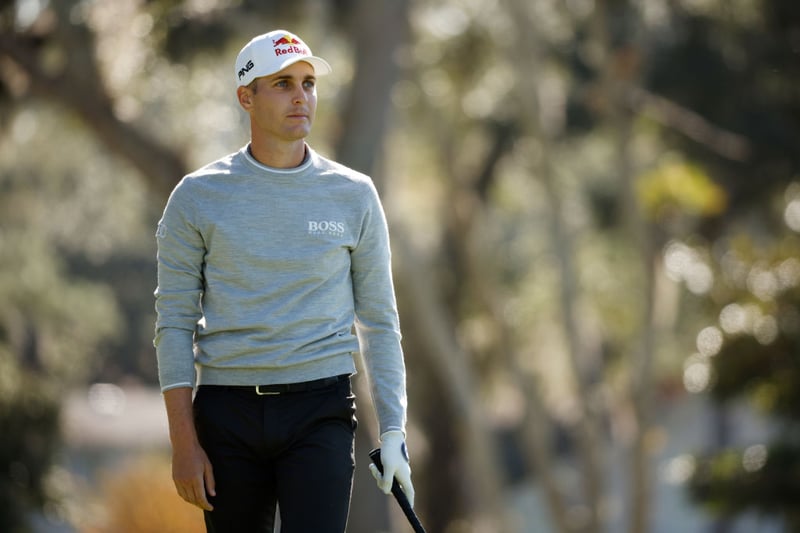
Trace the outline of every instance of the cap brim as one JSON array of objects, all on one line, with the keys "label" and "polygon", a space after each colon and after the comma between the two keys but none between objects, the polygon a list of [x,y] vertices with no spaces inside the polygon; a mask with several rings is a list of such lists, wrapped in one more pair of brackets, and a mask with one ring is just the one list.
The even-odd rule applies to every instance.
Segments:
[{"label": "cap brim", "polygon": [[323,59],[316,56],[299,56],[289,58],[279,65],[279,68],[273,71],[264,73],[256,72],[253,78],[273,75],[298,62],[308,62],[314,69],[315,75],[320,76],[329,74],[332,70],[329,64]]},{"label": "cap brim", "polygon": [[298,61],[305,61],[311,64],[314,68],[316,75],[320,76],[329,74],[333,71],[331,67],[324,59],[314,56],[299,58]]}]

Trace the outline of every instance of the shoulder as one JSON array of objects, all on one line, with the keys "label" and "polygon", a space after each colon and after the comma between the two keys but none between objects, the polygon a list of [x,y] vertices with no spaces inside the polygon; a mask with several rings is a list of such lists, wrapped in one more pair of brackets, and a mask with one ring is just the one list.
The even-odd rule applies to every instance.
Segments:
[{"label": "shoulder", "polygon": [[220,197],[229,186],[229,177],[243,172],[240,152],[235,152],[210,163],[184,176],[172,191],[167,201],[166,211],[183,212],[187,214],[207,205]]},{"label": "shoulder", "polygon": [[188,174],[182,179],[181,184],[188,183],[197,184],[201,184],[213,181],[219,178],[223,178],[242,171],[244,162],[241,151],[237,151],[207,164]]},{"label": "shoulder", "polygon": [[172,192],[172,197],[191,196],[213,191],[219,192],[219,188],[229,181],[229,178],[247,172],[241,152],[235,152],[205,165],[184,176]]},{"label": "shoulder", "polygon": [[325,157],[315,152],[311,152],[314,159],[314,164],[321,176],[333,179],[339,179],[348,182],[357,187],[364,187],[374,189],[374,183],[370,176],[355,170],[331,159]]}]

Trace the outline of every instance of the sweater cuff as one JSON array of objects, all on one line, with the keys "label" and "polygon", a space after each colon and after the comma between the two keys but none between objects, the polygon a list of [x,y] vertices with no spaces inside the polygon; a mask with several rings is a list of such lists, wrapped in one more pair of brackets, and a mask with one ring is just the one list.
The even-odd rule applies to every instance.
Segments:
[{"label": "sweater cuff", "polygon": [[159,381],[162,392],[177,387],[194,387],[196,380],[196,372],[193,351],[193,331],[174,328],[163,328],[157,332],[154,342],[157,357]]}]

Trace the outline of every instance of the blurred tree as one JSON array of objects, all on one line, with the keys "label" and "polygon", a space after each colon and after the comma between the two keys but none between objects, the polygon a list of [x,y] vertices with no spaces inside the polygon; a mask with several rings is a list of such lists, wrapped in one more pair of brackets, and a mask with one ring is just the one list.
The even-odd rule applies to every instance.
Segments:
[{"label": "blurred tree", "polygon": [[53,133],[40,126],[45,120],[56,130],[64,126],[63,119],[55,109],[45,108],[16,115],[0,142],[0,297],[0,424],[4,432],[0,449],[0,531],[25,531],[23,517],[33,509],[39,508],[54,495],[48,484],[49,470],[59,446],[59,413],[63,393],[71,386],[84,382],[122,326],[119,307],[109,286],[71,269],[68,257],[78,254],[98,259],[111,250],[113,241],[125,239],[126,210],[122,209],[116,222],[103,217],[104,213],[87,208],[87,198],[106,193],[113,197],[113,184],[97,181],[100,164],[94,170],[68,162],[70,149],[80,152],[86,147],[76,137],[57,144],[44,156],[37,151],[19,150],[15,142],[23,138],[45,146]]},{"label": "blurred tree", "polygon": [[0,368],[4,380],[13,380],[15,386],[4,386],[0,400],[0,424],[4,432],[4,437],[0,443],[0,458],[2,469],[0,480],[0,529],[12,533],[27,533],[27,513],[41,508],[52,498],[46,482],[59,443],[58,426],[58,415],[59,409],[56,394],[52,392],[53,383],[44,384],[28,375],[20,375],[20,371],[9,363],[9,357],[5,355],[0,358]]},{"label": "blurred tree", "polygon": [[[657,39],[665,45],[651,50],[648,82],[650,89],[671,100],[635,100],[650,108],[649,116],[670,126],[669,143],[704,168],[724,194],[704,194],[710,203],[705,209],[716,213],[695,227],[694,243],[709,261],[711,286],[685,275],[688,289],[706,296],[702,304],[711,319],[719,323],[703,332],[722,332],[720,343],[709,353],[700,346],[703,335],[698,335],[699,352],[687,361],[686,379],[691,379],[702,368],[711,368],[710,393],[723,408],[738,399],[746,399],[760,408],[766,418],[774,417],[778,430],[770,443],[756,443],[743,451],[727,449],[725,432],[715,436],[710,452],[699,459],[690,490],[694,498],[729,518],[750,510],[783,517],[788,532],[800,530],[792,494],[796,494],[800,451],[797,420],[800,404],[796,391],[800,354],[797,335],[798,300],[797,237],[786,229],[788,206],[795,200],[793,194],[800,164],[796,147],[800,141],[800,95],[797,91],[800,19],[797,3],[780,0],[750,1],[733,11],[722,3],[711,3],[698,10],[677,3],[668,24],[679,29]],[[692,211],[690,195],[699,193],[704,179],[677,185],[678,176],[673,172],[670,189],[685,197],[678,209],[685,224]],[[674,228],[681,223],[668,205],[670,193],[662,192],[658,209],[652,213],[662,227]],[[655,184],[642,181],[641,186],[658,195]],[[695,80],[687,84],[678,71]],[[724,520],[716,531],[727,530]]]},{"label": "blurred tree", "polygon": [[[687,75],[679,56],[691,33],[683,26],[690,6],[675,1],[659,11],[630,2],[599,2],[591,10],[572,3],[552,10],[542,4],[507,2],[499,9],[484,9],[455,2],[418,10],[414,73],[397,97],[424,135],[418,142],[408,141],[408,155],[436,145],[437,167],[420,172],[442,176],[443,184],[423,189],[432,195],[445,233],[430,238],[443,253],[431,261],[439,267],[436,279],[466,356],[481,378],[476,385],[487,398],[509,386],[523,391],[527,415],[520,426],[530,464],[546,489],[553,525],[559,530],[601,531],[609,519],[603,461],[591,456],[615,436],[598,431],[611,416],[612,429],[632,428],[632,438],[617,434],[631,449],[629,501],[630,531],[648,531],[652,518],[653,405],[658,399],[657,372],[673,366],[682,341],[677,335],[703,314],[703,306],[688,301],[680,313],[669,305],[661,251],[674,239],[686,239],[699,232],[711,237],[756,206],[740,195],[739,187],[754,183],[748,173],[767,152],[759,148],[766,140],[759,130],[741,126],[734,116],[748,87],[726,53],[746,53],[727,36],[757,41],[762,31],[758,18],[734,17],[721,2],[690,8],[705,30],[695,36],[714,61]],[[528,320],[563,328],[565,339],[555,349],[570,363],[569,379],[576,387],[560,397],[578,405],[570,424],[569,441],[581,456],[585,498],[564,497],[563,481],[552,478],[553,447],[547,444],[548,418],[560,409],[546,400],[553,370],[525,360],[531,343],[541,346],[542,334]],[[546,302],[524,288],[548,285],[550,260],[556,265],[557,316],[540,309],[533,318],[517,301]],[[768,96],[762,120],[783,123],[788,144],[798,129],[772,113],[795,106],[796,98],[782,90]],[[788,151],[772,151],[776,172],[760,195],[793,178]],[[407,294],[419,303],[408,322],[433,319],[421,309],[432,307],[431,285],[417,282],[418,290]],[[791,69],[778,55],[760,56],[756,46],[750,59],[754,69]],[[599,234],[581,220],[582,193],[587,195],[604,232]],[[537,248],[538,226],[550,228],[548,257]],[[509,177],[520,171],[542,182],[539,188]],[[442,341],[452,365],[460,364],[461,351]],[[427,434],[445,443],[454,438],[441,426]],[[587,242],[599,240],[607,249],[599,256]],[[456,468],[452,482],[439,478],[439,486],[460,486]],[[424,188],[424,180],[407,180],[406,187]],[[746,13],[758,13],[762,2],[751,2]],[[671,146],[685,157],[663,157]],[[507,131],[516,131],[516,142],[503,141]],[[715,28],[724,39],[705,39]],[[730,111],[729,117],[713,112],[716,106]],[[768,11],[787,10],[774,1]],[[764,80],[748,77],[751,88]],[[609,387],[619,381],[630,383],[627,387]],[[693,281],[692,291],[705,291]],[[704,102],[712,93],[713,107]],[[707,91],[718,85],[727,91]]]}]

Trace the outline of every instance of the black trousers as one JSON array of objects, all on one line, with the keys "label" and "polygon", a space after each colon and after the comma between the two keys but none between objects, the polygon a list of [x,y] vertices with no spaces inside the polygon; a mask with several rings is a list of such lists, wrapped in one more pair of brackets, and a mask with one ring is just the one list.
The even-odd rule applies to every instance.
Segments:
[{"label": "black trousers", "polygon": [[194,400],[195,421],[200,441],[211,462],[216,485],[216,496],[208,498],[215,510],[204,513],[207,532],[212,533],[273,533],[277,505],[279,509],[281,533],[343,533],[346,528],[354,471],[355,397],[352,392],[349,378],[345,377],[330,385],[310,390],[257,395],[253,387],[200,386]]}]

